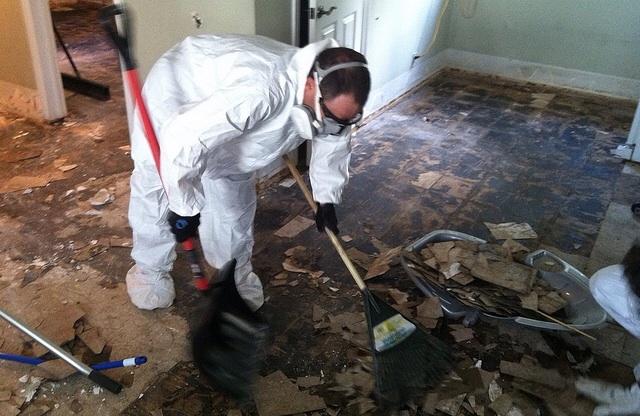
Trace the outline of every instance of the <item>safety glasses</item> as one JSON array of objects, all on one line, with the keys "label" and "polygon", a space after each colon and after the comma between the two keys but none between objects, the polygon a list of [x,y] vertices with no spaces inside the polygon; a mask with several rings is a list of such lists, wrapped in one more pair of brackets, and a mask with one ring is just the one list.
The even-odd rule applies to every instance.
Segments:
[{"label": "safety glasses", "polygon": [[[316,87],[316,110],[315,108],[316,119],[320,125],[318,129],[318,134],[337,135],[341,135],[346,128],[359,122],[362,118],[362,113],[359,113],[352,118],[347,120],[339,118],[332,113],[325,104],[319,87],[320,81],[317,73],[315,77]],[[321,109],[321,113],[317,111]],[[318,117],[319,114],[322,117]]]},{"label": "safety glasses", "polygon": [[327,133],[330,134],[341,134],[343,130],[347,127],[355,124],[359,122],[362,118],[362,113],[359,113],[355,116],[349,120],[341,119],[335,116],[328,108],[325,104],[322,96],[320,94],[319,99],[319,103],[323,113],[325,117],[324,120],[325,125],[331,125],[331,130],[339,130],[338,133]]}]

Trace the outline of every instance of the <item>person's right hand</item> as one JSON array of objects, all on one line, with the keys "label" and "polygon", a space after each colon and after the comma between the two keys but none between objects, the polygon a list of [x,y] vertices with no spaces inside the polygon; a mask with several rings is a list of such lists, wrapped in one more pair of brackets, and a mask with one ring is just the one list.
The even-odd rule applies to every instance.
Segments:
[{"label": "person's right hand", "polygon": [[331,230],[334,234],[338,235],[339,231],[337,226],[338,222],[335,209],[335,205],[331,203],[327,203],[323,204],[316,202],[317,206],[317,210],[315,216],[316,225],[319,232],[325,232],[325,228]]},{"label": "person's right hand", "polygon": [[173,212],[169,213],[168,221],[171,227],[171,231],[176,237],[176,242],[181,243],[196,236],[200,221],[200,213],[189,217],[181,216]]}]

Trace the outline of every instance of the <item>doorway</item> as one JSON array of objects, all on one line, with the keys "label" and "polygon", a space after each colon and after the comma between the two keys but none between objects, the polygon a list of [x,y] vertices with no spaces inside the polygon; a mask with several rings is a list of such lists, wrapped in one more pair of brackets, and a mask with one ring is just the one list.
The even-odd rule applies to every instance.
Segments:
[{"label": "doorway", "polygon": [[113,62],[118,62],[117,52],[101,27],[98,22],[98,12],[100,8],[108,4],[113,4],[112,0],[50,0],[51,15],[56,43],[56,54],[59,70],[62,77],[66,95],[73,94],[80,94],[104,101],[109,99],[111,89],[122,83],[119,70],[114,71]]}]

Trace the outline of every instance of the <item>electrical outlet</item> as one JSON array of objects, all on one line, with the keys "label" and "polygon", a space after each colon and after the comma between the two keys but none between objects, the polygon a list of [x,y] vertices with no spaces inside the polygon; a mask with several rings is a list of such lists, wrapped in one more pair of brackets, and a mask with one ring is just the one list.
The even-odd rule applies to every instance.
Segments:
[{"label": "electrical outlet", "polygon": [[411,70],[414,66],[416,61],[420,58],[421,58],[421,55],[414,53],[412,57],[412,60],[410,66],[410,68]]},{"label": "electrical outlet", "polygon": [[202,19],[198,13],[194,11],[194,12],[191,13],[191,16],[194,22],[196,28],[199,29],[201,28],[203,21],[202,23]]}]

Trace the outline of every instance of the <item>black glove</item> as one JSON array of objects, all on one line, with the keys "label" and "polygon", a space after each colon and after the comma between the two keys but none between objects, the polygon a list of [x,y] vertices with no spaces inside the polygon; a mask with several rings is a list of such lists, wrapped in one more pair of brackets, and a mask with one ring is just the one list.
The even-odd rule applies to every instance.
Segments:
[{"label": "black glove", "polygon": [[337,220],[335,209],[335,205],[331,203],[324,204],[316,203],[318,208],[315,217],[316,225],[319,232],[325,232],[325,227],[327,228],[337,235],[339,232],[337,225],[338,221]]},{"label": "black glove", "polygon": [[168,221],[171,227],[171,231],[176,237],[176,242],[181,243],[191,238],[196,236],[198,228],[200,224],[200,213],[190,217],[181,216],[171,211],[168,217]]}]

